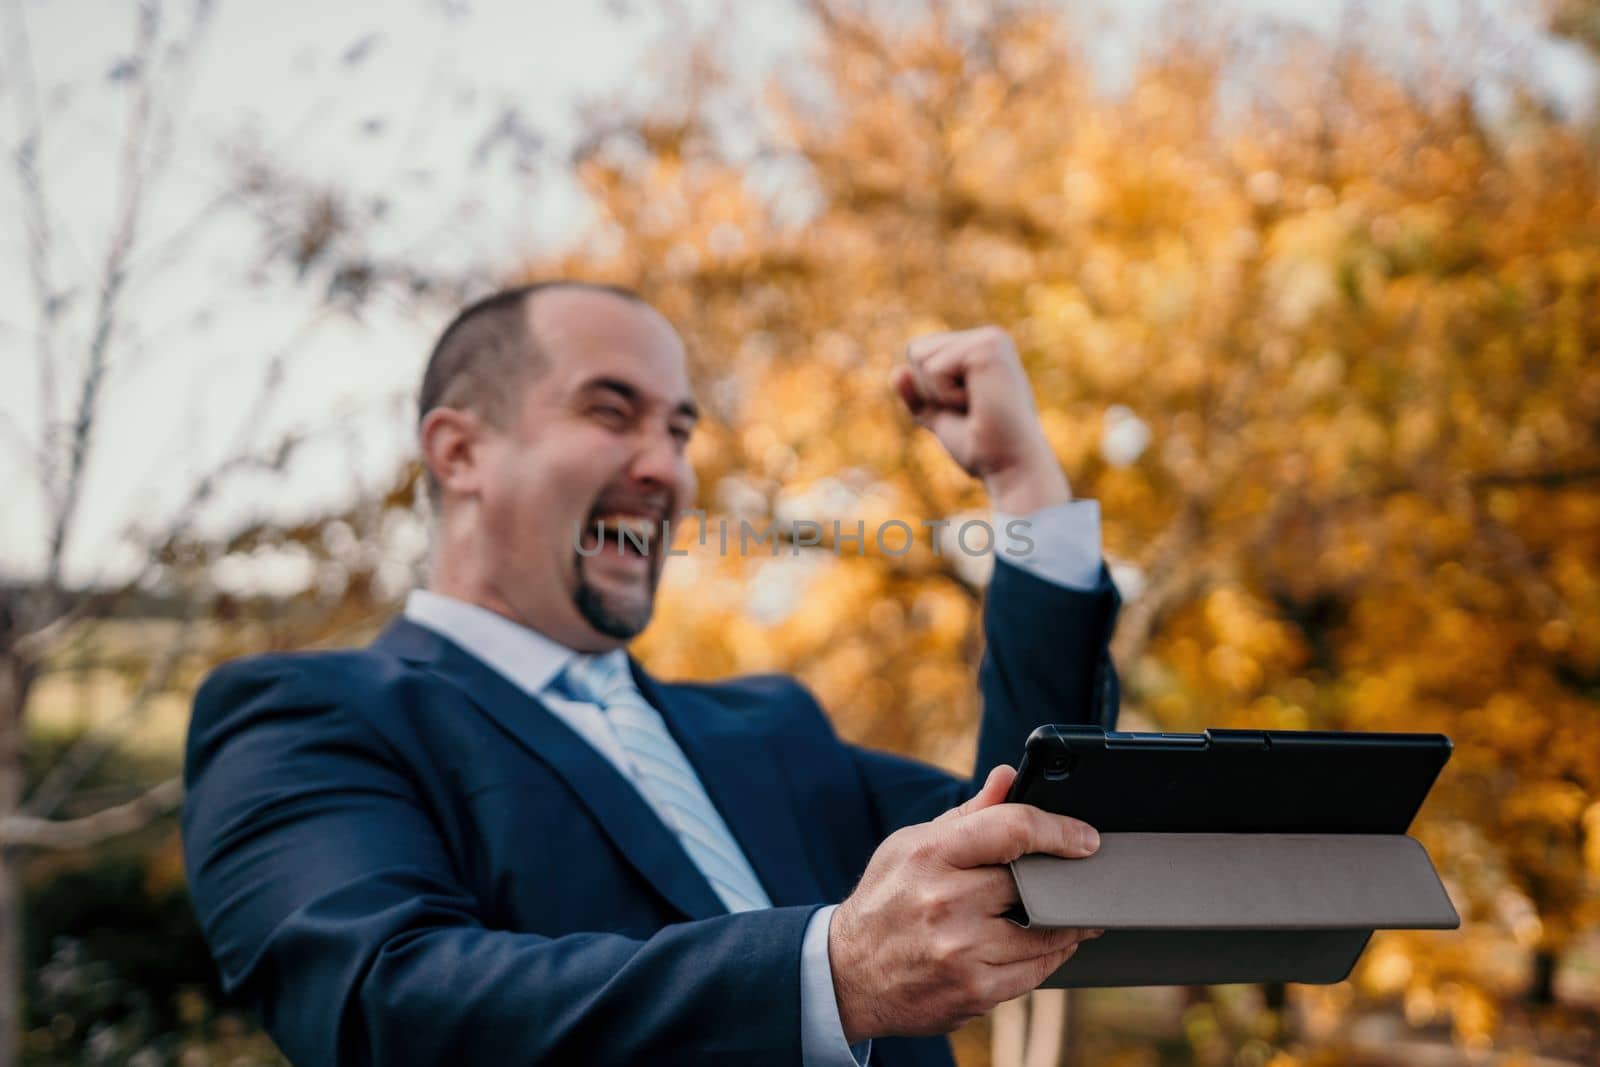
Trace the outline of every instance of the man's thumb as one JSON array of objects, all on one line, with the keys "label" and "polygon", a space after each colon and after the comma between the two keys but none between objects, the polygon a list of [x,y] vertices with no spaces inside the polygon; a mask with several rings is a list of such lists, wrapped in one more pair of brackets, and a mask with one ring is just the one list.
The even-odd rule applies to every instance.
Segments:
[{"label": "man's thumb", "polygon": [[938,816],[934,822],[954,819],[1003,803],[1016,776],[1016,770],[1011,766],[1003,764],[992,769],[982,787],[974,797]]}]

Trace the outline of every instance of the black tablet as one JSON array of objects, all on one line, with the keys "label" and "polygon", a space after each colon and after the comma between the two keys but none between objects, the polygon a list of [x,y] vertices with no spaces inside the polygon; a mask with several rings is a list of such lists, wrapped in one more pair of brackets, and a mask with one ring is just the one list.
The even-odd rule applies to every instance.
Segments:
[{"label": "black tablet", "polygon": [[1103,832],[1324,833],[1404,834],[1451,753],[1451,740],[1438,734],[1228,730],[1212,729],[1199,734],[1109,732],[1092,726],[1045,725],[1030,736],[1008,799],[1079,819]]},{"label": "black tablet", "polygon": [[[1086,861],[1024,856],[1012,865],[1022,899],[1010,916],[1024,925],[1030,918],[1027,901],[1034,898],[1047,925],[1079,925],[1066,911],[1108,896],[1107,877],[1127,880],[1106,914],[1150,909],[1175,876],[1186,888],[1175,897],[1158,899],[1162,923],[1093,920],[1106,936],[1082,944],[1075,956],[1043,983],[1047,988],[1247,982],[1338,982],[1348,976],[1376,927],[1448,929],[1460,923],[1424,851],[1413,841],[1400,841],[1453,749],[1448,738],[1435,734],[1209,730],[1202,734],[1131,733],[1064,725],[1040,727],[1029,739],[1009,799],[1083,820],[1108,836],[1097,854]],[[1240,920],[1229,882],[1241,862],[1247,871],[1243,895],[1261,905],[1248,923]],[[1239,834],[1308,835],[1299,841],[1275,841],[1265,848],[1226,839]],[[1185,834],[1197,834],[1199,860],[1181,861]],[[1360,913],[1362,921],[1317,915],[1328,910]],[[1377,835],[1331,841],[1318,835]],[[1351,849],[1367,858],[1352,867]]]}]

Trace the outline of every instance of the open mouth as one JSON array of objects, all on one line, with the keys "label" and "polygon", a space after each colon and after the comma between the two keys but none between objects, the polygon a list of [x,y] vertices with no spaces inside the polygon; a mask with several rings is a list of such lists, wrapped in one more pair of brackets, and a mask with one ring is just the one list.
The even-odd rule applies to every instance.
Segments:
[{"label": "open mouth", "polygon": [[581,556],[591,557],[601,555],[622,559],[649,560],[657,554],[657,548],[664,534],[664,520],[656,516],[616,511],[597,511],[591,514],[581,530],[577,545]]}]

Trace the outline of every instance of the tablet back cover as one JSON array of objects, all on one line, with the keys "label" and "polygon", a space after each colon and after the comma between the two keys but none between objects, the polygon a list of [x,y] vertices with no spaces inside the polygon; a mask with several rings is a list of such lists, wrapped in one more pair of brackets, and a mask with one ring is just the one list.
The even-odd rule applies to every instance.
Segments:
[{"label": "tablet back cover", "polygon": [[1186,931],[1118,930],[1082,944],[1071,959],[1041,984],[1041,988],[1091,988],[1159,985],[1206,985],[1262,982],[1335,983],[1346,979],[1371,936],[1372,930],[1234,930],[1190,930]]},{"label": "tablet back cover", "polygon": [[[1066,726],[1045,746],[1031,743],[1012,798],[1085,820],[1102,832],[1102,849],[1087,861],[1025,856],[1013,866],[1028,919],[1040,925],[1104,927],[1105,936],[1087,943],[1043,985],[1054,988],[1282,981],[1331,984],[1347,977],[1375,928],[1451,928],[1460,923],[1421,844],[1403,835],[1450,754],[1449,740],[1437,735],[1376,735],[1211,730],[1203,735],[1122,735]],[[1038,755],[1068,753],[1065,772],[1046,778]]]}]

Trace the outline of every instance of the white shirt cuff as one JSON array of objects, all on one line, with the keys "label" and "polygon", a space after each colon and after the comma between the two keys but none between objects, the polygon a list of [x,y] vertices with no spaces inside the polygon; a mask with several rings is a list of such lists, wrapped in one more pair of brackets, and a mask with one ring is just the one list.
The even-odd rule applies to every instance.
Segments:
[{"label": "white shirt cuff", "polygon": [[801,967],[801,1046],[803,1067],[865,1067],[870,1057],[871,1039],[852,1046],[847,1044],[843,1031],[834,987],[828,948],[831,920],[837,905],[830,905],[817,910],[809,921],[803,937]]},{"label": "white shirt cuff", "polygon": [[1078,590],[1093,589],[1098,583],[1102,560],[1100,510],[1097,500],[1073,500],[1066,503],[1043,508],[1021,517],[998,511],[993,515],[996,531],[996,556],[1056,585]]}]

